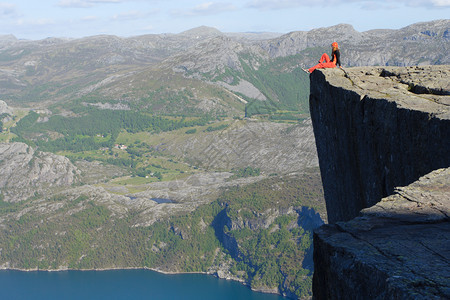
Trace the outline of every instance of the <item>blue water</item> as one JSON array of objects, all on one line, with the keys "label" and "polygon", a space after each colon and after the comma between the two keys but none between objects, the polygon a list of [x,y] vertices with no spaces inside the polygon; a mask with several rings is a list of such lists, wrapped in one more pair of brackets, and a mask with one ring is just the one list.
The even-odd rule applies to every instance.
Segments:
[{"label": "blue water", "polygon": [[151,198],[151,200],[152,200],[158,203],[158,204],[165,203],[172,203],[173,201],[169,199],[161,198]]},{"label": "blue water", "polygon": [[253,292],[247,287],[237,282],[220,279],[208,275],[198,274],[187,274],[167,275],[148,270],[83,271],[70,271],[52,272],[36,271],[32,272],[10,271],[1,270],[0,275],[0,299],[47,299],[112,299],[194,299],[198,300],[207,299],[218,300],[222,299],[275,300],[286,299],[276,295]]},{"label": "blue water", "polygon": [[[163,198],[150,198],[150,200],[154,201],[159,204],[164,203],[173,203],[173,201],[169,199]],[[137,199],[137,197],[129,196],[129,199],[133,200]]]}]

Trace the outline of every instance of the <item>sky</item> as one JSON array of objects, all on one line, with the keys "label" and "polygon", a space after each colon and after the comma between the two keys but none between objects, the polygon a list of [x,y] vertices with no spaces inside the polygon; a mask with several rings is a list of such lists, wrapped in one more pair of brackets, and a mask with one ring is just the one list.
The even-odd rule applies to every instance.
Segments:
[{"label": "sky", "polygon": [[0,0],[0,35],[12,34],[18,38],[36,40],[52,37],[63,37],[76,38],[104,34],[126,37],[148,34],[179,33],[200,26],[211,26],[223,32],[271,32],[286,33],[294,31],[306,31],[316,28],[332,26],[343,23],[350,24],[359,32],[374,29],[398,29],[414,23],[450,18],[450,0],[223,0],[219,1],[199,0],[25,0]]}]

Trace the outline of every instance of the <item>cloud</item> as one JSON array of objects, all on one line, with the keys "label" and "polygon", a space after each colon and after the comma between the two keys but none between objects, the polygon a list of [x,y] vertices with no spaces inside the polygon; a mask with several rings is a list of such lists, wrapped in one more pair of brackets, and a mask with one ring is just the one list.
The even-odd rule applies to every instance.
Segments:
[{"label": "cloud", "polygon": [[92,7],[93,5],[90,1],[80,0],[62,0],[58,2],[57,6],[63,7],[66,8],[81,8]]},{"label": "cloud", "polygon": [[43,19],[26,19],[28,20],[23,19],[19,19],[15,21],[15,24],[19,26],[39,26],[54,25],[55,23],[55,21],[51,19],[45,18],[41,18]]},{"label": "cloud", "polygon": [[14,4],[6,3],[0,3],[0,16],[12,17],[17,15],[16,7]]},{"label": "cloud", "polygon": [[389,8],[402,6],[421,7],[435,8],[438,7],[450,7],[450,0],[252,0],[247,3],[247,7],[260,10],[278,10],[299,7],[324,6],[331,6],[352,3],[357,5],[359,4],[362,8],[371,9],[379,7],[384,8]]},{"label": "cloud", "polygon": [[120,3],[124,1],[118,0],[60,0],[57,4],[57,6],[67,8],[88,8],[92,7],[96,4],[109,3]]},{"label": "cloud", "polygon": [[94,3],[120,3],[125,1],[117,0],[90,0],[87,2]]},{"label": "cloud", "polygon": [[138,19],[142,18],[144,14],[138,11],[127,11],[129,12],[124,12],[113,16],[112,19],[117,21],[132,20]]},{"label": "cloud", "polygon": [[434,6],[441,7],[450,7],[450,0],[433,0],[431,1]]},{"label": "cloud", "polygon": [[30,23],[30,24],[42,26],[45,25],[51,25],[55,24],[55,21],[51,19],[45,18],[41,19],[32,20]]},{"label": "cloud", "polygon": [[140,29],[143,31],[149,31],[154,30],[155,27],[152,25],[148,25],[143,27]]},{"label": "cloud", "polygon": [[397,7],[401,6],[418,7],[433,8],[446,7],[450,7],[450,0],[359,0],[360,4],[368,4],[373,7],[379,6],[384,7],[393,7],[391,6]]},{"label": "cloud", "polygon": [[97,16],[96,16],[86,16],[80,19],[83,21],[89,22],[96,21],[99,19]]},{"label": "cloud", "polygon": [[[338,1],[332,0],[328,1],[324,0],[294,0],[253,0],[247,3],[247,7],[256,9],[261,10],[276,10],[285,9],[304,6],[314,6],[329,5]],[[346,2],[342,0],[341,2]]]},{"label": "cloud", "polygon": [[186,11],[184,10],[180,10],[172,11],[172,14],[178,16],[200,16],[220,14],[221,13],[230,11],[234,11],[237,9],[236,8],[233,4],[225,2],[207,2],[200,4],[191,9]]},{"label": "cloud", "polygon": [[148,12],[143,12],[135,10],[126,12],[124,12],[117,14],[112,17],[112,20],[117,21],[121,21],[134,20],[147,18],[151,15],[153,15],[159,12],[160,11],[156,9]]},{"label": "cloud", "polygon": [[414,7],[436,8],[443,7],[450,7],[450,0],[352,0],[356,3],[362,4],[362,7],[367,7],[371,8],[376,7],[386,8],[403,6]]}]

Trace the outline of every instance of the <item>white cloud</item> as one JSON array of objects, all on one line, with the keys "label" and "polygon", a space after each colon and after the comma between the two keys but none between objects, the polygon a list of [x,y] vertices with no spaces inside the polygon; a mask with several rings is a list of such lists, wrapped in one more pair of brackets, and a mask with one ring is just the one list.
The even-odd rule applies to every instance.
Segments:
[{"label": "white cloud", "polygon": [[247,7],[262,10],[273,10],[286,9],[298,7],[324,6],[328,6],[352,3],[357,5],[358,3],[363,8],[369,8],[371,9],[379,7],[386,9],[389,8],[402,6],[423,7],[450,7],[450,0],[252,0],[247,3]]},{"label": "white cloud", "polygon": [[80,19],[83,21],[89,21],[87,22],[97,21],[99,18],[96,16],[86,16]]},{"label": "white cloud", "polygon": [[437,7],[441,7],[450,6],[450,0],[358,0],[354,2],[369,3],[376,5],[387,7],[394,5],[398,7],[400,5],[412,7],[426,7],[430,8]]},{"label": "white cloud", "polygon": [[332,0],[327,1],[325,0],[286,0],[253,0],[247,3],[247,7],[262,10],[271,10],[286,9],[295,7],[308,6],[312,6],[329,5],[338,1]]},{"label": "white cloud", "polygon": [[373,6],[377,6],[377,5],[382,7],[387,8],[394,6],[398,7],[400,5],[412,7],[424,7],[428,8],[445,7],[450,7],[450,0],[352,0],[357,3],[359,2],[363,4],[369,3]]},{"label": "white cloud", "polygon": [[15,21],[15,24],[19,26],[40,26],[51,25],[55,24],[55,21],[51,19],[46,18],[36,19],[22,19],[22,18]]},{"label": "white cloud", "polygon": [[112,19],[115,20],[133,20],[142,18],[143,14],[141,12],[137,11],[127,11],[129,12],[124,12],[113,16]]},{"label": "white cloud", "polygon": [[117,14],[112,17],[112,20],[117,21],[135,20],[139,19],[143,19],[155,14],[159,12],[160,11],[156,9],[148,12],[144,12],[135,10],[126,12],[124,12]]},{"label": "white cloud", "polygon": [[58,6],[68,8],[87,8],[92,7],[96,4],[109,3],[119,3],[124,2],[121,0],[60,0],[57,5]]},{"label": "white cloud", "polygon": [[0,16],[16,16],[17,14],[16,7],[14,4],[6,3],[0,3]]},{"label": "white cloud", "polygon": [[186,11],[184,10],[177,10],[172,12],[173,15],[182,16],[199,16],[220,14],[221,13],[230,11],[234,11],[237,9],[236,8],[233,4],[225,2],[207,2],[200,4],[191,9]]},{"label": "white cloud", "polygon": [[30,24],[42,26],[43,25],[51,25],[55,24],[55,21],[51,19],[45,18],[41,19],[38,19],[30,21]]},{"label": "white cloud", "polygon": [[145,32],[154,30],[156,28],[152,25],[148,25],[143,27],[142,26],[141,31],[144,31]]},{"label": "white cloud", "polygon": [[81,8],[92,7],[93,5],[90,1],[80,0],[60,0],[57,5],[61,7],[70,8]]},{"label": "white cloud", "polygon": [[432,0],[431,3],[435,5],[433,6],[442,7],[450,7],[450,0]]},{"label": "white cloud", "polygon": [[94,3],[120,3],[125,1],[117,0],[90,0],[87,2]]}]

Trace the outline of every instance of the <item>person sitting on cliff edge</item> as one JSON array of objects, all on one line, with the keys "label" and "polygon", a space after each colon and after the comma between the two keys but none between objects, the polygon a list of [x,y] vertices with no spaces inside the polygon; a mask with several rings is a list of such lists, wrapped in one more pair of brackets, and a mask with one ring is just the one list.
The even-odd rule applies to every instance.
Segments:
[{"label": "person sitting on cliff edge", "polygon": [[322,55],[320,59],[318,64],[308,69],[303,69],[304,71],[308,73],[312,73],[315,69],[320,68],[335,68],[338,64],[340,68],[342,68],[340,58],[340,51],[337,42],[333,42],[331,45],[332,49],[332,52],[331,57],[333,58],[331,61],[329,56],[325,53]]}]

